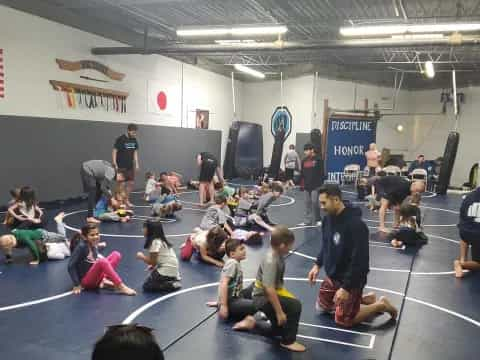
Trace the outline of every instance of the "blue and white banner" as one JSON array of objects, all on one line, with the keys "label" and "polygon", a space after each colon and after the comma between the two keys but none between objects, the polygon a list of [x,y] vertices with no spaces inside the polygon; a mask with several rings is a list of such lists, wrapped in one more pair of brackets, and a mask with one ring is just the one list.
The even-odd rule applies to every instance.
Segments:
[{"label": "blue and white banner", "polygon": [[369,144],[376,142],[376,131],[377,119],[361,117],[357,118],[349,118],[333,117],[328,119],[327,138],[326,161],[326,166],[328,177],[328,181],[337,182],[341,181],[345,166],[352,164],[359,164],[362,171],[366,165],[365,152],[369,149]]}]

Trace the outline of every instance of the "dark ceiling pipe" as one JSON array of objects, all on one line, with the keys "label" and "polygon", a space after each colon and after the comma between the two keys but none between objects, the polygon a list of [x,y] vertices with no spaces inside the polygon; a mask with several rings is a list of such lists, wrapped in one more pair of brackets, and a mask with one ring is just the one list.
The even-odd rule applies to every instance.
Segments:
[{"label": "dark ceiling pipe", "polygon": [[185,54],[194,55],[223,54],[228,54],[245,51],[254,52],[258,52],[271,51],[275,52],[301,50],[343,49],[354,48],[373,48],[396,47],[448,46],[457,46],[476,45],[480,44],[480,36],[463,36],[455,41],[453,41],[448,37],[428,40],[422,39],[393,39],[389,38],[377,39],[333,40],[313,43],[297,42],[284,42],[281,46],[272,42],[252,43],[233,45],[197,44],[175,44],[158,47],[145,50],[143,47],[102,47],[92,48],[91,53],[97,55],[149,54],[174,54],[178,55]]}]

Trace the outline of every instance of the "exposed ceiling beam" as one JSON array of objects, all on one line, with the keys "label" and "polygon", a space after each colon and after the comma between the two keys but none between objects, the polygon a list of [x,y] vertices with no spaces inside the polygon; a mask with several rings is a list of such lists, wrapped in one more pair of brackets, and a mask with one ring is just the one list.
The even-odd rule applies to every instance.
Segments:
[{"label": "exposed ceiling beam", "polygon": [[[451,46],[457,46],[476,45],[480,44],[480,36],[463,36],[461,42],[457,43],[451,42],[449,38],[434,39],[430,40],[420,39],[372,39],[350,40],[332,40],[312,43],[304,42],[285,42],[280,46],[273,42],[249,43],[230,45],[200,44],[175,44],[148,49],[147,53],[152,54],[193,54],[197,55],[220,54],[230,54],[243,51],[254,53],[269,51],[274,52],[306,50],[338,49],[359,48],[407,47],[419,47],[436,45]],[[140,54],[145,54],[145,49],[142,47],[98,47],[91,50],[92,54],[101,55]]]}]

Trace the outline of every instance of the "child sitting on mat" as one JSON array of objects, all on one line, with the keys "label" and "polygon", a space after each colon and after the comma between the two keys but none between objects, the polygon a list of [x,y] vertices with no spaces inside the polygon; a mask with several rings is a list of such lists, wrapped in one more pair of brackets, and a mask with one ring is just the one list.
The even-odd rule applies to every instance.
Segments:
[{"label": "child sitting on mat", "polygon": [[159,181],[163,184],[163,186],[170,190],[173,194],[175,194],[179,193],[182,188],[181,183],[181,175],[173,172],[167,173],[169,172],[162,172],[160,175]]},{"label": "child sitting on mat", "polygon": [[42,223],[43,211],[39,207],[34,190],[29,186],[25,186],[20,189],[19,199],[20,200],[8,208],[8,213],[13,219],[9,227],[13,229],[35,229],[43,227]]},{"label": "child sitting on mat", "polygon": [[218,301],[208,302],[207,306],[218,308],[218,313],[219,317],[225,320],[230,320],[239,321],[233,327],[234,330],[250,330],[254,328],[256,323],[256,319],[253,315],[257,312],[252,299],[252,294],[253,286],[243,289],[243,271],[240,262],[246,259],[246,248],[239,239],[228,239],[225,244],[225,252],[229,259],[225,263],[222,269],[218,292]]},{"label": "child sitting on mat", "polygon": [[151,195],[152,193],[156,188],[157,182],[155,178],[155,174],[152,172],[147,172],[145,176],[146,180],[145,191],[145,200],[148,202],[154,202],[155,200],[156,199],[151,199]]},{"label": "child sitting on mat", "polygon": [[190,236],[182,247],[188,245],[189,241],[197,253],[200,260],[206,263],[212,264],[218,267],[223,267],[224,263],[223,258],[225,254],[225,242],[228,238],[227,234],[220,226],[216,226],[207,231],[198,229],[194,230],[194,233]]},{"label": "child sitting on mat", "polygon": [[144,225],[144,233],[146,241],[144,247],[148,252],[148,256],[141,252],[137,252],[136,257],[148,265],[150,273],[143,285],[143,290],[147,292],[168,291],[172,291],[181,288],[178,260],[171,244],[167,239],[164,233],[162,223],[159,221],[148,220]]},{"label": "child sitting on mat", "polygon": [[98,215],[98,219],[102,221],[120,222],[124,223],[130,221],[133,211],[129,208],[128,203],[128,196],[126,191],[123,186],[118,186],[114,191],[112,198],[108,202],[108,207],[106,211]]},{"label": "child sitting on mat", "polygon": [[397,248],[401,248],[405,246],[413,246],[422,245],[426,243],[426,239],[424,234],[420,233],[420,229],[417,224],[417,218],[416,220],[417,211],[417,207],[410,204],[405,204],[400,207],[400,224],[398,229],[393,231],[389,234],[389,238],[391,238],[391,245]]},{"label": "child sitting on mat", "polygon": [[162,182],[156,184],[156,189],[152,192],[151,196],[153,201],[152,210],[152,216],[157,217],[169,217],[174,215],[174,213],[182,209],[182,204],[178,200],[177,196],[164,186]]},{"label": "child sitting on mat", "polygon": [[111,287],[122,295],[136,295],[135,291],[124,284],[122,280],[115,270],[121,260],[121,254],[115,251],[105,258],[100,258],[98,252],[97,248],[100,236],[98,227],[94,224],[87,224],[81,228],[82,239],[76,245],[72,253],[68,266],[68,271],[74,284],[73,291],[74,294],[80,294],[82,289],[92,290],[105,287]]},{"label": "child sitting on mat", "polygon": [[214,198],[215,204],[210,206],[207,210],[202,220],[200,225],[200,229],[204,230],[208,230],[214,227],[219,226],[225,229],[228,234],[232,234],[232,230],[227,221],[227,215],[224,210],[227,208],[227,202],[225,197],[221,194],[217,194]]},{"label": "child sitting on mat", "polygon": [[298,352],[302,352],[306,350],[304,346],[296,341],[297,332],[302,308],[300,301],[284,287],[285,260],[284,257],[289,254],[294,242],[294,235],[286,226],[276,226],[271,236],[271,247],[264,257],[259,267],[257,274],[253,291],[253,301],[256,309],[265,313],[271,324],[272,335],[277,335],[281,336],[281,340],[280,345],[288,350]]}]

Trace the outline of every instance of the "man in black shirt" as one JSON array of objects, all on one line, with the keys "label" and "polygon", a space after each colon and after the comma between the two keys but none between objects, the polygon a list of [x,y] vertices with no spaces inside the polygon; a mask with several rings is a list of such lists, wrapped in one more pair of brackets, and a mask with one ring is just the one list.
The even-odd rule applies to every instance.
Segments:
[{"label": "man in black shirt", "polygon": [[134,124],[129,124],[127,128],[127,134],[122,135],[116,139],[112,153],[113,166],[114,166],[117,172],[117,181],[120,183],[127,182],[126,190],[128,196],[133,189],[135,177],[135,172],[139,170],[138,150],[139,146],[136,137],[138,127]]},{"label": "man in black shirt", "polygon": [[368,228],[361,218],[362,214],[360,209],[352,206],[342,200],[342,193],[338,185],[332,184],[323,185],[319,190],[319,200],[320,204],[327,214],[324,218],[322,224],[322,247],[315,263],[308,275],[309,283],[314,284],[322,265],[327,275],[322,282],[316,304],[317,309],[329,312],[335,313],[335,323],[345,327],[351,327],[378,313],[388,312],[393,320],[397,318],[397,309],[384,297],[376,299],[375,293],[363,294],[363,290],[366,284],[369,270],[369,232]]},{"label": "man in black shirt", "polygon": [[320,155],[317,154],[314,145],[309,143],[304,146],[304,151],[305,157],[302,161],[301,168],[301,176],[300,180],[303,185],[303,187],[305,194],[305,221],[298,225],[302,226],[307,225],[320,225],[321,223],[320,210],[318,202],[318,188],[323,184],[324,176],[324,170],[323,161]]},{"label": "man in black shirt", "polygon": [[401,204],[408,196],[425,191],[425,183],[422,181],[416,181],[412,182],[400,176],[385,176],[377,179],[373,184],[375,192],[380,199],[379,220],[379,231],[384,232],[388,232],[385,226],[385,217],[387,209],[392,208],[394,211],[394,221],[393,228],[397,227],[399,224],[399,212]]},{"label": "man in black shirt", "polygon": [[207,191],[209,195],[210,201],[213,205],[213,200],[215,192],[214,187],[213,178],[216,172],[220,182],[223,182],[223,176],[217,160],[215,156],[207,152],[202,152],[197,155],[197,164],[200,168],[199,183],[199,191],[200,205],[207,205]]}]

